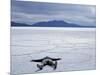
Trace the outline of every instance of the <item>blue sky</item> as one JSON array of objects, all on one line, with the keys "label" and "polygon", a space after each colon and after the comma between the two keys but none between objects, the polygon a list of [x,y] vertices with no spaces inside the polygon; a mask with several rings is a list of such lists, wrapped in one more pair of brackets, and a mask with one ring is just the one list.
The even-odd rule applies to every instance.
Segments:
[{"label": "blue sky", "polygon": [[96,19],[96,6],[94,5],[81,5],[77,4],[79,5],[73,4],[67,4],[51,3],[38,2],[24,1],[18,1],[12,0],[11,9],[11,21],[13,21],[22,23],[33,24],[37,22],[45,21],[56,20],[64,20],[66,22],[78,24],[82,25],[91,26],[95,26],[96,24],[95,25]]}]

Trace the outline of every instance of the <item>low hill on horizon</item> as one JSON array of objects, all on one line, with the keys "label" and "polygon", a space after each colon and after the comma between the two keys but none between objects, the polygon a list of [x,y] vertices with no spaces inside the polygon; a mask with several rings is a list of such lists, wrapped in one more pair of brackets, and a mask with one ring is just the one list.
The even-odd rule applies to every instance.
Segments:
[{"label": "low hill on horizon", "polygon": [[88,27],[93,28],[94,27],[95,29],[95,26],[84,26],[72,23],[70,23],[60,20],[53,20],[53,21],[39,22],[36,23],[31,25],[23,23],[17,23],[12,21],[11,24],[12,27]]}]

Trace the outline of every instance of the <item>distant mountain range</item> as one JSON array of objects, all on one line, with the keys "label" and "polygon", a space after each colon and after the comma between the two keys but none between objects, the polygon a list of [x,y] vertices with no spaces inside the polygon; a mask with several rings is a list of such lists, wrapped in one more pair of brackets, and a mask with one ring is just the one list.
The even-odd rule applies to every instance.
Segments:
[{"label": "distant mountain range", "polygon": [[12,21],[11,24],[12,27],[92,27],[92,28],[96,26],[84,26],[72,23],[68,23],[64,21],[60,20],[54,20],[52,21],[42,22],[38,22],[34,24],[31,25],[23,23],[17,23]]},{"label": "distant mountain range", "polygon": [[11,22],[11,26],[14,27],[29,27],[30,25],[23,23],[21,23]]}]

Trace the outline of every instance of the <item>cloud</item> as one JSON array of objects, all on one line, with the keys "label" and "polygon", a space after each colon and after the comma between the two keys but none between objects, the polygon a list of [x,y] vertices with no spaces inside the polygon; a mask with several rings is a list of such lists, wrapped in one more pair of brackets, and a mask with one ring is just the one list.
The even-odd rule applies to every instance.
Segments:
[{"label": "cloud", "polygon": [[17,1],[13,1],[12,4],[12,21],[22,22],[31,24],[37,22],[42,21],[57,20],[64,20],[64,21],[78,24],[83,25],[95,25],[95,20],[96,16],[95,15],[96,13],[95,6],[89,5],[84,5],[68,4],[63,4],[51,3],[31,2]]}]

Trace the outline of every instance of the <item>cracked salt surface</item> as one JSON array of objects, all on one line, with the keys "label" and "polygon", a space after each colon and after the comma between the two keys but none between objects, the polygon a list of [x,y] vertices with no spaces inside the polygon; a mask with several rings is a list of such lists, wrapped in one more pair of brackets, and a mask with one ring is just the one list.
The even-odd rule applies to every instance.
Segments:
[{"label": "cracked salt surface", "polygon": [[[11,31],[11,38],[12,36],[11,43],[11,74],[25,74],[46,72],[50,72],[67,71],[85,70],[94,70],[95,68],[96,63],[95,58],[95,28],[78,28],[54,29],[45,29],[31,28],[23,28],[25,27],[19,28],[13,28],[12,26]],[[30,62],[30,60],[35,59],[39,59],[44,57],[47,56],[57,58],[62,58],[62,60],[58,61],[58,66],[56,70],[54,70],[50,67],[46,66],[43,70],[36,72],[34,72],[38,69],[36,66],[37,63],[33,62]]]}]

